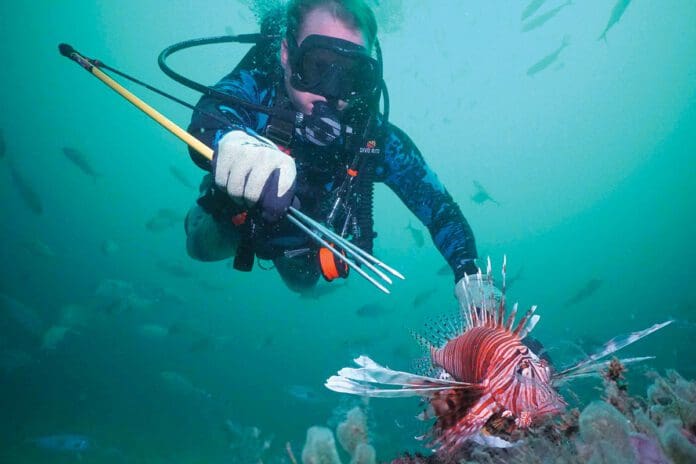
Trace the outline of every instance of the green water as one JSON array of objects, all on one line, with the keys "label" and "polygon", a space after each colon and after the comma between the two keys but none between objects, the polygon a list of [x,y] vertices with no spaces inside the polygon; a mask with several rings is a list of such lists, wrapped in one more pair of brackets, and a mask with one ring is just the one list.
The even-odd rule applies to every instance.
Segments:
[{"label": "green water", "polygon": [[[451,275],[437,275],[444,262],[429,240],[419,248],[407,226],[416,219],[384,185],[376,187],[376,254],[408,276],[385,297],[356,275],[318,299],[302,299],[285,288],[275,271],[236,272],[228,263],[199,263],[187,258],[182,221],[157,232],[145,227],[162,207],[183,217],[197,195],[171,175],[172,165],[196,185],[203,173],[190,161],[183,144],[56,51],[61,41],[192,102],[197,95],[164,77],[155,58],[169,44],[189,38],[257,30],[250,2],[212,1],[4,2],[0,7],[2,132],[7,149],[0,163],[2,294],[22,303],[36,316],[29,328],[7,313],[0,320],[0,462],[74,462],[76,456],[38,453],[23,442],[32,437],[67,433],[88,435],[98,446],[82,462],[239,462],[224,421],[258,429],[272,442],[264,462],[283,462],[288,441],[299,455],[308,426],[336,422],[356,401],[323,389],[323,381],[361,352],[393,368],[408,369],[421,352],[410,334],[430,319],[455,309]],[[658,358],[630,372],[629,381],[640,392],[645,368],[677,368],[687,379],[696,377],[696,360],[692,347],[696,314],[694,307],[696,128],[696,4],[690,1],[632,2],[605,42],[597,40],[611,13],[614,1],[575,2],[539,28],[521,33],[520,14],[528,2],[381,1],[377,10],[391,101],[391,120],[410,134],[472,224],[481,256],[491,255],[495,269],[507,253],[509,275],[520,274],[508,295],[525,307],[538,303],[541,321],[534,332],[562,365],[611,338],[672,317],[678,322],[627,349],[625,355],[654,355]],[[372,440],[380,460],[389,461],[399,450],[416,449],[418,400],[372,400],[369,411]],[[182,54],[172,64],[203,82],[214,83],[245,53],[245,46],[228,45]],[[102,294],[107,279],[125,282],[144,302],[116,308]],[[190,111],[139,88],[128,86],[176,122],[186,125]],[[36,214],[23,201],[10,174],[10,163],[40,198],[44,212]],[[80,150],[100,176],[89,178],[62,154],[63,146]],[[529,77],[526,70],[559,47],[565,35],[570,42],[551,66]],[[593,278],[602,281],[596,292],[574,306],[564,304]],[[73,327],[54,347],[46,346],[45,330],[58,324]],[[480,183],[498,203],[474,203],[474,180]],[[379,314],[362,318],[355,311],[370,302],[381,306]],[[598,396],[593,383],[583,383],[576,393],[585,399]],[[292,386],[303,386],[308,395],[294,395]],[[68,304],[78,308],[69,322],[66,314]],[[178,329],[166,336],[152,326]],[[418,296],[428,293],[425,303],[413,304]]]}]

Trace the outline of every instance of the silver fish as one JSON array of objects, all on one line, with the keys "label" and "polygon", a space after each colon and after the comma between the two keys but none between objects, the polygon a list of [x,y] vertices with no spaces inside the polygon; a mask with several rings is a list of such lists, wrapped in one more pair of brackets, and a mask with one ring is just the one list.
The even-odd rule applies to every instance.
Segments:
[{"label": "silver fish", "polygon": [[564,306],[567,307],[577,304],[588,298],[592,295],[599,289],[602,284],[602,280],[594,278],[587,282],[583,288],[582,288],[574,295],[565,302]]},{"label": "silver fish", "polygon": [[562,50],[569,45],[569,40],[568,36],[564,37],[561,45],[555,51],[544,57],[529,68],[526,73],[529,76],[533,76],[541,71],[545,69],[557,60]]},{"label": "silver fish", "polygon": [[609,30],[617,23],[618,23],[627,8],[631,2],[631,0],[618,0],[615,4],[612,10],[611,15],[605,28],[601,34],[598,38],[598,40],[606,40],[606,35]]},{"label": "silver fish", "polygon": [[43,214],[43,205],[41,199],[28,182],[12,163],[9,167],[12,180],[16,190],[17,190],[25,205],[34,213],[38,215]]},{"label": "silver fish", "polygon": [[[170,172],[173,176],[176,179],[184,186],[191,189],[195,189],[196,188],[189,180],[186,176],[183,171],[182,171],[174,165],[170,165]],[[233,35],[232,33],[227,35]]]},{"label": "silver fish", "polygon": [[528,22],[524,24],[522,28],[522,32],[528,32],[542,26],[547,22],[554,17],[564,8],[573,2],[569,0],[567,2],[555,8],[537,16]]},{"label": "silver fish", "polygon": [[499,202],[492,198],[485,189],[478,181],[474,180],[473,183],[477,191],[471,197],[472,201],[478,204],[482,204],[488,201],[500,206]]},{"label": "silver fish", "polygon": [[163,208],[158,210],[156,214],[146,222],[146,228],[151,231],[157,232],[165,230],[183,222],[183,217],[177,212],[171,209]]},{"label": "silver fish", "polygon": [[532,15],[544,4],[546,0],[532,0],[523,11],[521,15],[521,21],[523,21]]},{"label": "silver fish", "polygon": [[87,160],[84,154],[77,150],[73,148],[67,147],[63,147],[62,152],[63,150],[64,155],[85,174],[95,178],[99,176],[99,175],[93,168]]}]

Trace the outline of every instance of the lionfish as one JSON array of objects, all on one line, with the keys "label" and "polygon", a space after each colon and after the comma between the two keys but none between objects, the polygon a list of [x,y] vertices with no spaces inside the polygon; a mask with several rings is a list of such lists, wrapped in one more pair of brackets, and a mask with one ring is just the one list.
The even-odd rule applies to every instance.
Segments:
[{"label": "lionfish", "polygon": [[[598,352],[567,368],[554,373],[547,360],[540,357],[526,345],[533,345],[526,339],[541,317],[534,314],[537,306],[533,306],[516,322],[517,302],[508,314],[505,303],[505,276],[506,262],[503,258],[501,290],[497,290],[493,283],[490,260],[485,278],[480,271],[477,276],[467,277],[455,289],[461,303],[459,320],[444,319],[432,327],[430,338],[419,337],[429,352],[430,370],[424,375],[392,370],[363,355],[354,360],[359,368],[344,368],[326,381],[326,386],[334,391],[370,397],[396,397],[419,396],[426,398],[428,409],[418,417],[425,420],[435,418],[428,445],[444,455],[455,453],[468,439],[494,447],[513,446],[510,442],[498,435],[524,430],[544,418],[559,414],[564,411],[566,403],[556,388],[566,381],[599,373],[609,362],[602,359],[628,345],[668,325],[672,320],[657,324],[644,330],[610,340]],[[652,357],[622,359],[623,364],[645,360]]]}]

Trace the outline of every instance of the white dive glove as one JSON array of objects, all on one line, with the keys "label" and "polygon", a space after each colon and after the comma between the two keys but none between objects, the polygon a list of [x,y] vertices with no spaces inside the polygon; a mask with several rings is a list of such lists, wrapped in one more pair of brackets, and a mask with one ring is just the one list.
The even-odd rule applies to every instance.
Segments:
[{"label": "white dive glove", "polygon": [[233,130],[220,139],[212,161],[212,168],[215,184],[237,202],[248,207],[258,206],[265,220],[274,221],[281,217],[292,203],[295,189],[296,168],[294,159],[281,151],[268,139],[258,136],[252,136],[241,130]]},{"label": "white dive glove", "polygon": [[480,281],[477,274],[472,275],[468,275],[468,283],[466,278],[461,278],[455,285],[455,295],[461,309],[469,308],[469,303],[475,307],[491,309],[497,307],[501,300],[502,296],[502,292],[496,287],[488,281],[488,276],[483,274]]}]

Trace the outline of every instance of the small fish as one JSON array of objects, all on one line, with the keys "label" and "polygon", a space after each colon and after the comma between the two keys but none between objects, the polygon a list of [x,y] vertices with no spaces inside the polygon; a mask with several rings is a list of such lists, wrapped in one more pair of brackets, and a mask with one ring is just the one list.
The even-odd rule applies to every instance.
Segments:
[{"label": "small fish", "polygon": [[183,222],[183,217],[177,212],[171,209],[163,208],[158,210],[156,214],[146,222],[146,228],[151,231],[158,232],[168,229]]},{"label": "small fish", "polygon": [[545,69],[557,60],[562,50],[569,45],[569,37],[565,36],[560,47],[555,50],[555,51],[544,57],[529,68],[526,73],[529,76],[533,76],[539,72]]},{"label": "small fish", "polygon": [[601,34],[598,38],[598,40],[604,40],[606,43],[606,35],[613,26],[618,23],[627,8],[631,2],[631,0],[617,0],[612,10],[611,15],[605,28]]},{"label": "small fish", "polygon": [[213,337],[209,336],[202,336],[191,343],[189,347],[189,352],[194,353],[198,353],[214,349],[216,345],[216,341]]},{"label": "small fish", "polygon": [[62,326],[52,326],[45,331],[42,338],[41,350],[55,350],[59,344],[63,341],[67,333],[68,333],[74,330],[70,327]]},{"label": "small fish", "polygon": [[91,443],[89,438],[83,435],[67,434],[62,434],[60,435],[50,435],[28,440],[28,443],[32,444],[38,448],[49,451],[64,453],[78,453],[88,451],[91,447]]},{"label": "small fish", "polygon": [[[194,189],[197,188],[193,185],[182,171],[174,165],[170,165],[169,169],[171,174],[184,186],[190,189]],[[233,34],[228,34],[231,35]]]},{"label": "small fish", "polygon": [[289,385],[287,389],[288,394],[294,398],[302,401],[308,403],[316,403],[320,401],[317,391],[313,388],[308,386],[302,385]]},{"label": "small fish", "polygon": [[38,194],[34,190],[26,179],[22,175],[13,164],[9,164],[9,168],[14,187],[16,189],[24,203],[34,214],[41,215],[43,212],[43,206],[42,201]]},{"label": "small fish", "polygon": [[365,304],[359,307],[355,312],[359,317],[368,317],[370,318],[375,317],[379,317],[386,313],[387,311],[385,307],[378,303],[372,303]]},{"label": "small fish", "polygon": [[67,158],[85,174],[89,176],[95,178],[100,176],[93,168],[87,160],[86,156],[79,151],[73,148],[67,147],[63,147],[62,151]]},{"label": "small fish", "polygon": [[452,270],[449,264],[445,264],[439,268],[436,273],[436,275],[441,276],[451,275]]},{"label": "small fish", "polygon": [[116,254],[120,248],[117,242],[112,239],[106,239],[102,241],[100,248],[101,252],[106,256],[110,256]]},{"label": "small fish", "polygon": [[48,259],[52,259],[56,258],[56,254],[51,247],[41,240],[39,239],[34,239],[34,240],[23,242],[22,244],[25,250],[30,253],[37,258]]},{"label": "small fish", "polygon": [[406,228],[410,232],[413,239],[417,247],[419,248],[423,247],[423,246],[425,242],[423,233],[419,228],[413,227],[410,221]]},{"label": "small fish", "polygon": [[[656,324],[646,329],[609,340],[599,351],[567,368],[554,372],[549,363],[530,348],[525,339],[540,320],[534,305],[516,322],[517,304],[508,312],[504,296],[494,286],[489,259],[485,276],[466,277],[455,291],[467,302],[455,319],[443,319],[429,326],[429,333],[418,338],[430,356],[431,365],[420,375],[386,368],[363,354],[354,360],[358,367],[343,368],[327,380],[325,386],[334,391],[369,397],[393,398],[415,396],[423,397],[429,406],[419,417],[424,420],[436,419],[425,446],[436,449],[439,456],[447,461],[456,454],[467,441],[481,442],[497,447],[515,446],[498,435],[524,431],[544,418],[559,415],[567,404],[557,388],[570,380],[597,375],[609,364],[606,357],[670,324],[670,320]],[[620,359],[623,364],[643,361],[651,357]],[[504,258],[502,277],[504,290],[506,262]]]},{"label": "small fish", "polygon": [[524,24],[522,28],[522,32],[528,32],[544,25],[548,21],[557,15],[561,10],[567,6],[572,4],[572,0],[568,0],[567,2],[555,8],[537,16],[528,22]]},{"label": "small fish", "polygon": [[489,201],[499,206],[501,205],[495,200],[491,197],[485,189],[478,181],[474,180],[473,183],[477,191],[471,197],[472,201],[478,204],[482,204]]},{"label": "small fish", "polygon": [[235,35],[234,30],[231,26],[226,26],[225,29],[225,34],[229,36],[233,36]]},{"label": "small fish", "polygon": [[181,374],[174,371],[164,371],[160,373],[160,377],[168,388],[173,392],[178,394],[189,395],[206,399],[211,399],[212,395],[208,392],[198,387],[194,386],[192,382]]},{"label": "small fish", "polygon": [[161,260],[157,262],[157,266],[162,270],[174,277],[187,279],[194,277],[194,273],[185,265],[179,262],[167,262]]},{"label": "small fish", "polygon": [[506,289],[510,289],[514,283],[521,279],[523,275],[524,268],[520,267],[515,274],[511,276],[506,278]]},{"label": "small fish", "polygon": [[417,307],[422,305],[428,301],[431,297],[433,295],[436,293],[437,289],[433,287],[420,292],[413,298],[412,303],[412,307]]},{"label": "small fish", "polygon": [[586,285],[582,288],[574,295],[566,301],[564,305],[566,308],[579,303],[584,300],[588,298],[596,292],[601,286],[603,281],[600,279],[593,278],[585,284]]},{"label": "small fish", "polygon": [[546,0],[532,0],[522,12],[520,20],[523,21],[533,14],[544,4]]}]

